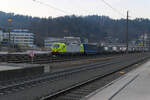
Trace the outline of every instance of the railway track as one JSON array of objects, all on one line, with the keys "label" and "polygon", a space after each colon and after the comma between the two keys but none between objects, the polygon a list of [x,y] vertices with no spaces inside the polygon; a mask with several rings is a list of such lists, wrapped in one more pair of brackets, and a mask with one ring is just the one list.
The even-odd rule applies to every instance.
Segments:
[{"label": "railway track", "polygon": [[60,56],[51,55],[47,54],[49,55],[36,55],[33,59],[32,61],[31,57],[27,56],[25,57],[19,56],[21,57],[16,56],[18,57],[12,57],[11,59],[11,57],[6,61],[9,63],[27,63],[40,64],[44,64],[53,63],[60,62],[71,61],[83,59],[94,58],[102,57],[100,58],[111,56],[115,56],[120,54],[118,54],[114,55],[116,54],[104,55],[88,55],[90,56],[82,55],[70,55],[64,56],[66,55]]},{"label": "railway track", "polygon": [[135,62],[130,65],[127,66],[117,70],[111,73],[105,74],[101,76],[98,76],[81,83],[68,88],[64,90],[58,92],[54,95],[49,95],[41,98],[40,100],[86,100],[86,96],[88,95],[92,95],[92,92],[96,91],[97,89],[101,88],[107,84],[107,86],[111,85],[111,82],[123,75],[123,74],[120,73],[126,73],[137,67],[136,65],[137,63],[142,64],[141,63],[141,62],[147,60],[143,58],[144,59],[140,60],[140,63],[139,62]]},{"label": "railway track", "polygon": [[4,92],[6,90],[7,92],[10,87],[10,90],[12,86],[13,87],[20,85],[24,84],[22,85],[28,85],[29,87],[28,83],[31,84],[29,83],[34,84],[31,82],[36,82],[37,84],[40,83],[39,81],[43,81],[41,82],[47,81],[50,79],[50,80],[53,79],[57,79],[57,77],[60,77],[66,74],[67,74],[68,71],[69,74],[72,73],[84,70],[88,70],[86,67],[95,66],[101,64],[103,65],[101,66],[112,64],[117,62],[106,63],[104,62],[100,63],[91,64],[87,66],[88,65],[84,66],[81,66],[77,68],[71,68],[66,71],[63,71],[51,73],[41,75],[35,76],[32,77],[32,75],[30,78],[28,77],[20,79],[12,80],[8,81],[0,82],[0,90],[0,94],[4,94],[2,93],[1,92]]},{"label": "railway track", "polygon": [[[18,82],[26,81],[38,78],[39,77],[43,77],[51,75],[51,73],[52,73],[65,70],[74,68],[77,66],[75,65],[69,66],[69,64],[66,68],[66,66],[60,66],[50,67],[50,73],[46,73],[40,74],[29,76],[17,78],[15,78],[12,80],[6,80],[8,81],[4,80],[6,81],[0,80],[0,84],[3,86],[8,84],[12,84],[15,82],[13,81]],[[108,61],[112,59],[115,59],[117,57],[123,57],[121,56],[114,56],[110,57],[106,57],[98,59],[99,62],[100,61],[99,63],[95,63],[97,60],[97,58],[95,62],[95,59],[92,65],[99,64],[100,64],[100,62],[103,63]],[[80,63],[79,65],[78,63],[78,68],[79,66],[82,67],[86,66],[88,65],[84,63]],[[89,59],[92,60],[94,59]]]},{"label": "railway track", "polygon": [[60,56],[56,56],[49,54],[36,54],[34,58],[33,57],[33,61],[32,59],[29,55],[25,54],[1,54],[0,57],[0,62],[15,63],[26,63],[41,64],[45,64],[49,63],[62,62],[76,60],[85,59],[92,58],[96,58],[103,57],[101,58],[111,56],[123,55],[121,54],[109,54],[105,55],[107,54],[92,55],[66,55],[66,56],[64,55]]},{"label": "railway track", "polygon": [[[0,99],[8,100],[10,99],[11,100],[13,96],[13,99],[26,100],[35,100],[35,98],[45,100],[51,100],[54,96],[58,95],[58,94],[71,89],[82,85],[90,82],[91,81],[95,80],[98,78],[103,77],[112,73],[114,73],[127,67],[137,63],[138,62],[149,58],[149,55],[146,54],[142,55],[144,57],[141,57],[141,54],[138,55],[126,56],[125,56],[121,58],[112,59],[111,61],[107,62],[101,62],[93,64],[85,65],[86,66],[81,66],[63,71],[56,72],[41,76],[37,77],[33,79],[27,80],[22,79],[20,82],[16,81],[7,82],[5,83],[1,82],[0,85]],[[78,99],[57,99],[60,100],[80,100]],[[32,91],[30,95],[26,92]],[[39,91],[34,91],[38,89],[37,88],[41,90]],[[19,97],[15,96],[17,95],[21,96]],[[11,94],[12,94],[13,92],[13,95],[8,95]],[[18,91],[22,91],[22,95],[21,92]],[[43,97],[45,98],[40,98]],[[3,99],[6,98],[8,99]]]},{"label": "railway track", "polygon": [[93,93],[97,93],[97,90],[98,92],[100,88],[102,90],[104,88],[105,88],[109,86],[119,79],[120,77],[129,72],[144,62],[144,59],[143,62],[140,63],[136,65],[137,64],[130,66],[127,67],[114,72],[100,77],[96,77],[93,79],[87,81],[81,84],[79,84],[75,86],[69,88],[65,90],[58,92],[56,95],[50,96],[51,95],[43,97],[38,100],[86,100],[93,95],[95,94]]}]

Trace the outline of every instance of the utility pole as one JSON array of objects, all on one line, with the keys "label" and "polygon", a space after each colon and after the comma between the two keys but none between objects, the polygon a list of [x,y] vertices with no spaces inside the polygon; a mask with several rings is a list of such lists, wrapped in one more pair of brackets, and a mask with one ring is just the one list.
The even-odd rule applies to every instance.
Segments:
[{"label": "utility pole", "polygon": [[143,52],[144,54],[144,50],[145,42],[145,34],[143,32],[143,44],[142,42],[143,46]]},{"label": "utility pole", "polygon": [[129,11],[127,11],[127,15],[126,26],[126,54],[128,54],[128,25],[129,15]]}]

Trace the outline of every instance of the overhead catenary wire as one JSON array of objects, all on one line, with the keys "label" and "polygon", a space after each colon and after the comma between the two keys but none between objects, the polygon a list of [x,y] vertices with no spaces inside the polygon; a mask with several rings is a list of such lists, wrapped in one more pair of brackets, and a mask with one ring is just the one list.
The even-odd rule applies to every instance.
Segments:
[{"label": "overhead catenary wire", "polygon": [[42,2],[38,0],[33,0],[33,1],[38,3],[42,5],[44,5],[51,8],[56,10],[62,13],[67,14],[71,14],[71,12],[68,12],[59,8],[53,6],[49,4]]},{"label": "overhead catenary wire", "polygon": [[[53,6],[49,4],[42,2],[38,0],[33,0],[33,1],[38,3],[42,5],[44,5],[51,8],[63,13],[68,15],[69,13],[70,15],[74,13],[67,11],[66,11],[59,8]],[[81,11],[87,12],[87,10],[83,10]]]},{"label": "overhead catenary wire", "polygon": [[[56,10],[64,14],[69,15],[67,14],[72,14],[72,13],[64,10],[60,8],[54,6],[50,4],[42,2],[38,0],[33,0],[33,1],[38,3],[42,5],[44,5],[51,8]],[[114,11],[123,17],[126,17],[126,15],[125,15],[114,7],[105,0],[101,0],[102,2]],[[130,15],[129,17],[131,17]]]},{"label": "overhead catenary wire", "polygon": [[114,11],[120,15],[124,17],[125,17],[125,15],[115,8],[110,4],[104,0],[101,0],[102,2]]}]

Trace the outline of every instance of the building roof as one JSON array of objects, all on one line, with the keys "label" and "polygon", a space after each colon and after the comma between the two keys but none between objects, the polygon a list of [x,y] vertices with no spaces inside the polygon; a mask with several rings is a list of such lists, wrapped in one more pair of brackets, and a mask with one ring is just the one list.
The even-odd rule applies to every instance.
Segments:
[{"label": "building roof", "polygon": [[21,33],[29,33],[29,30],[25,29],[15,29],[9,32]]}]

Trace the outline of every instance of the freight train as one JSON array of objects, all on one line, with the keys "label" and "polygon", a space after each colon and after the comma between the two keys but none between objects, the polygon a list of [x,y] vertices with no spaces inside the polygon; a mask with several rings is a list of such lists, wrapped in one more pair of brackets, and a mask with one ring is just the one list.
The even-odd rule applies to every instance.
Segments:
[{"label": "freight train", "polygon": [[[104,53],[102,54],[109,53],[122,53],[126,52],[126,45],[102,45],[104,46],[100,45],[99,45],[95,43],[80,44],[74,43],[69,44],[61,43],[53,43],[51,47],[51,50],[52,54],[78,54],[76,53],[80,54],[78,53],[83,54],[100,54]],[[129,45],[128,48],[128,52],[131,53],[136,52],[140,52],[145,51],[145,52],[149,50],[147,47],[137,46],[131,45],[133,46]]]}]

